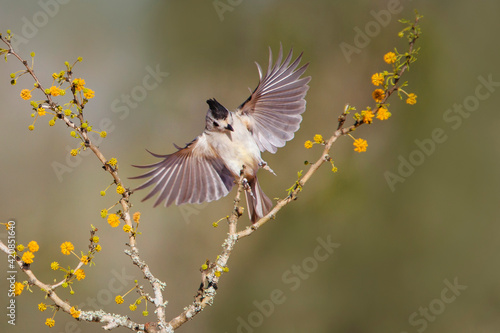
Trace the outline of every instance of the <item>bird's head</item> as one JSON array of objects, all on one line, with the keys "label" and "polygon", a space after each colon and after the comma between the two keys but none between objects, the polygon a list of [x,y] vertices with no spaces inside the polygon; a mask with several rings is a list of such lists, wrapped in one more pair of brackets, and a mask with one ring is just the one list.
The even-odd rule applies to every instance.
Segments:
[{"label": "bird's head", "polygon": [[209,131],[216,131],[223,132],[234,131],[232,125],[233,121],[231,112],[230,112],[222,105],[214,99],[209,99],[206,103],[210,106],[206,116],[206,129]]}]

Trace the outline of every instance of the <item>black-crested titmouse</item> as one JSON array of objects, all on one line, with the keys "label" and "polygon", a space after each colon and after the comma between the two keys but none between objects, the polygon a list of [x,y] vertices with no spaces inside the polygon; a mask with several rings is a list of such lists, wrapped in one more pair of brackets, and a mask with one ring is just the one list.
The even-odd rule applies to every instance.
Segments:
[{"label": "black-crested titmouse", "polygon": [[151,178],[134,190],[138,190],[154,185],[151,191],[142,201],[158,194],[154,207],[163,202],[166,207],[172,204],[196,203],[217,200],[228,194],[243,170],[244,180],[248,186],[246,197],[249,216],[253,223],[268,213],[272,207],[272,202],[264,193],[260,187],[257,178],[257,169],[262,168],[274,173],[260,155],[265,150],[274,153],[294,137],[294,133],[299,129],[306,103],[304,98],[309,87],[310,77],[300,78],[308,67],[308,63],[296,70],[302,58],[302,54],[292,63],[292,49],[282,64],[282,47],[273,66],[272,53],[270,49],[268,69],[264,76],[260,66],[256,62],[259,73],[260,82],[249,98],[232,113],[213,98],[208,100],[209,109],[206,115],[205,131],[183,148],[176,146],[177,150],[174,154],[160,155],[149,152],[162,160],[154,164],[136,167],[153,169],[132,179]]}]

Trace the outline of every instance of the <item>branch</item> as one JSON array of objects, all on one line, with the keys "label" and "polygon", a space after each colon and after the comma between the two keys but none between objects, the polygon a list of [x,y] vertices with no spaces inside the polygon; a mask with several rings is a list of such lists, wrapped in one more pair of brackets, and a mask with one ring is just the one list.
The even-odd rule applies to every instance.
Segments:
[{"label": "branch", "polygon": [[[308,181],[319,169],[324,163],[331,161],[330,152],[333,144],[342,136],[348,135],[359,127],[367,123],[357,119],[353,125],[344,127],[349,111],[353,109],[350,105],[346,105],[342,114],[338,119],[338,124],[337,129],[324,144],[324,148],[319,158],[310,166],[308,170],[295,184],[292,188],[287,197],[278,201],[270,212],[259,220],[241,231],[237,231],[237,221],[242,214],[242,209],[239,205],[241,192],[243,191],[243,176],[240,176],[238,190],[234,202],[233,210],[228,220],[228,235],[225,239],[222,245],[222,250],[215,263],[207,267],[209,272],[202,272],[202,284],[199,289],[192,304],[187,307],[181,314],[171,320],[168,324],[174,329],[178,328],[199,313],[208,305],[212,305],[216,295],[217,285],[224,267],[226,267],[230,256],[238,240],[251,235],[270,220],[275,219],[278,212],[290,203],[296,200],[305,185]],[[417,14],[414,22],[410,27],[409,49],[406,55],[405,62],[399,66],[398,70],[394,75],[394,80],[392,86],[385,89],[385,96],[376,106],[375,115],[381,107],[385,105],[388,99],[395,91],[399,91],[402,85],[398,84],[401,77],[415,59],[413,54],[415,54],[414,45],[419,36],[420,32],[418,22],[421,17]],[[208,282],[205,287],[205,281]]]}]

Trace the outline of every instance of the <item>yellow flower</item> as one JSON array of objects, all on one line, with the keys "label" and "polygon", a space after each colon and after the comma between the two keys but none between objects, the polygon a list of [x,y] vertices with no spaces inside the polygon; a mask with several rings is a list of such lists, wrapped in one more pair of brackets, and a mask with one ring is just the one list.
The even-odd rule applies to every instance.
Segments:
[{"label": "yellow flower", "polygon": [[207,270],[208,269],[208,265],[206,264],[202,264],[201,267],[202,270]]},{"label": "yellow flower", "polygon": [[312,148],[313,144],[310,140],[307,140],[304,144],[305,148],[308,149]]},{"label": "yellow flower", "polygon": [[393,52],[389,52],[384,55],[384,61],[389,64],[390,64],[394,63],[397,59],[396,54]]},{"label": "yellow flower", "polygon": [[16,248],[18,252],[20,252],[24,251],[25,248],[23,244],[18,244]]},{"label": "yellow flower", "polygon": [[131,311],[135,311],[137,308],[138,307],[134,304],[130,304],[129,307],[129,308]]},{"label": "yellow flower", "polygon": [[76,310],[74,307],[71,307],[70,309],[70,313],[74,318],[78,318],[80,315],[81,311]]},{"label": "yellow flower", "polygon": [[383,107],[380,107],[377,113],[377,119],[382,120],[387,120],[391,115],[387,108]]},{"label": "yellow flower", "polygon": [[409,93],[411,94],[408,94],[408,99],[407,97],[406,103],[412,105],[416,104],[416,100],[417,96],[413,93]]},{"label": "yellow flower", "polygon": [[119,295],[115,297],[115,302],[118,304],[122,304],[124,301],[123,297],[120,295]]},{"label": "yellow flower", "polygon": [[50,266],[52,270],[58,270],[59,268],[59,263],[54,261],[55,262],[52,262]]},{"label": "yellow flower", "polygon": [[107,214],[108,216],[108,210],[106,209],[102,209],[100,213],[102,218],[106,218]]},{"label": "yellow flower", "polygon": [[324,142],[323,139],[322,135],[318,134],[316,134],[313,139],[314,141],[314,142],[318,143],[322,143]]},{"label": "yellow flower", "polygon": [[88,256],[85,255],[79,260],[86,265],[90,262],[90,258],[89,260]]},{"label": "yellow flower", "polygon": [[139,223],[140,221],[141,214],[140,212],[136,212],[133,214],[133,218],[134,222]]},{"label": "yellow flower", "polygon": [[384,80],[384,75],[381,73],[376,73],[371,76],[372,83],[376,86],[380,86],[378,85],[383,84]]},{"label": "yellow flower", "polygon": [[122,194],[125,193],[125,188],[123,186],[119,185],[118,184],[116,191],[118,194]]},{"label": "yellow flower", "polygon": [[79,269],[74,272],[76,273],[74,273],[77,279],[77,280],[81,280],[85,278],[85,272],[81,269]]},{"label": "yellow flower", "polygon": [[47,318],[45,324],[46,325],[51,328],[52,327],[55,325],[55,320],[51,318]]},{"label": "yellow flower", "polygon": [[100,244],[98,244],[95,248],[96,251],[99,252],[100,252],[102,248]]},{"label": "yellow flower", "polygon": [[374,114],[371,110],[364,110],[366,111],[362,111],[361,114],[363,118],[362,119],[363,123],[371,124],[373,120]]},{"label": "yellow flower", "polygon": [[107,132],[105,131],[101,131],[100,133],[100,137],[105,138],[106,138],[107,134]]},{"label": "yellow flower", "polygon": [[28,251],[26,251],[22,256],[22,260],[24,263],[29,264],[33,263],[34,254],[32,252]]},{"label": "yellow flower", "polygon": [[123,227],[123,231],[126,232],[130,232],[131,228],[130,225],[125,224]]},{"label": "yellow flower", "polygon": [[375,89],[372,94],[373,99],[378,103],[383,101],[382,100],[386,97],[385,96],[384,90],[380,89]]},{"label": "yellow flower", "polygon": [[75,90],[80,91],[82,90],[85,84],[85,80],[80,78],[76,78],[73,82],[73,84],[75,88]]},{"label": "yellow flower", "polygon": [[60,247],[61,247],[61,252],[65,255],[69,255],[74,249],[74,245],[70,242],[66,242],[62,243]]},{"label": "yellow flower", "polygon": [[45,109],[43,107],[39,107],[37,110],[39,116],[44,116],[46,113]]},{"label": "yellow flower", "polygon": [[99,243],[99,239],[100,240],[98,236],[93,236],[91,240],[93,241],[91,242],[98,243]]},{"label": "yellow flower", "polygon": [[91,99],[95,96],[95,92],[93,90],[86,88],[84,88],[84,97],[87,99]]},{"label": "yellow flower", "polygon": [[29,125],[28,128],[31,132],[32,131],[34,130],[34,125]]},{"label": "yellow flower", "polygon": [[46,304],[42,303],[39,303],[38,306],[39,311],[43,312],[43,310],[44,312],[47,308]]},{"label": "yellow flower", "polygon": [[365,152],[367,149],[367,145],[368,147],[367,141],[363,139],[356,139],[353,144],[355,147],[355,149],[354,150],[358,152]]},{"label": "yellow flower", "polygon": [[55,96],[59,96],[61,92],[61,89],[60,88],[55,86],[51,86],[49,89],[50,93],[50,95]]},{"label": "yellow flower", "polygon": [[37,252],[39,250],[39,246],[36,241],[32,241],[27,245],[29,250],[32,252]]},{"label": "yellow flower", "polygon": [[72,156],[74,156],[78,155],[78,149],[73,149],[70,151],[70,155]]},{"label": "yellow flower", "polygon": [[14,288],[14,292],[15,296],[19,296],[22,292],[25,286],[23,286],[25,285],[19,282],[15,282]]},{"label": "yellow flower", "polygon": [[115,166],[117,163],[117,159],[115,158],[111,158],[108,162],[109,165],[111,166]]},{"label": "yellow flower", "polygon": [[115,214],[110,214],[108,217],[107,221],[113,228],[118,226],[120,223],[120,221],[119,217]]},{"label": "yellow flower", "polygon": [[20,94],[20,95],[23,100],[27,100],[31,99],[32,95],[31,97],[31,91],[27,89],[23,89]]}]

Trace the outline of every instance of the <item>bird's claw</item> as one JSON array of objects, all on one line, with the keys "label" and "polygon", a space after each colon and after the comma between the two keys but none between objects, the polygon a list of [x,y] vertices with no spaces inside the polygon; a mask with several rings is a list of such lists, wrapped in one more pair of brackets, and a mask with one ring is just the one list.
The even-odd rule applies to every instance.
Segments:
[{"label": "bird's claw", "polygon": [[274,175],[276,176],[276,173],[271,169],[267,163],[268,162],[263,161],[259,163],[259,166],[264,169],[268,171]]},{"label": "bird's claw", "polygon": [[242,182],[243,188],[245,191],[249,193],[252,197],[253,198],[255,199],[248,181],[246,178],[243,178]]}]

